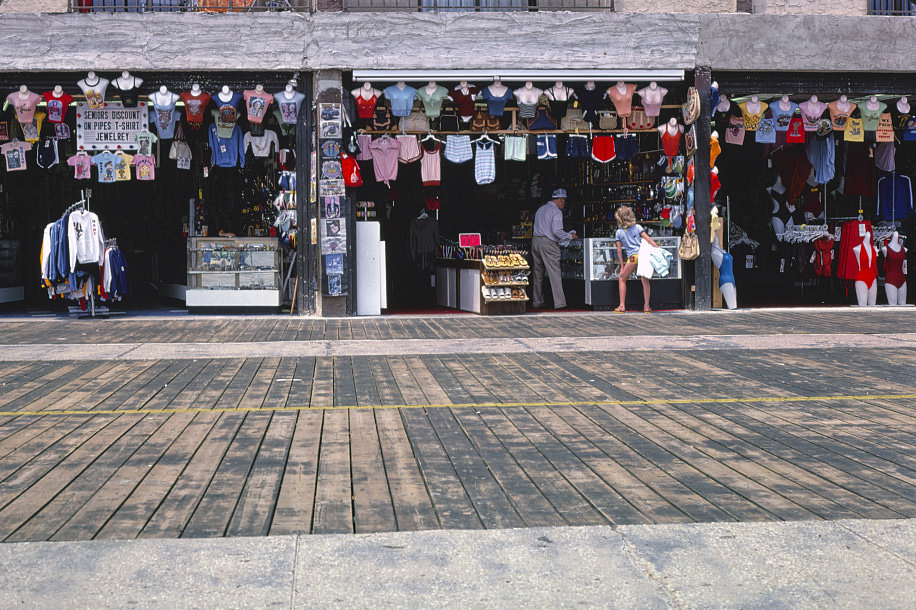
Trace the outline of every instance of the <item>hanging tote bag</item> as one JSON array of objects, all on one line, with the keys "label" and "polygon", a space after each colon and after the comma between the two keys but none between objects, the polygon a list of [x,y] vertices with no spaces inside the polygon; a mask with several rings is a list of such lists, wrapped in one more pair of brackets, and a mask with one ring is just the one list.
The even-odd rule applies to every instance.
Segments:
[{"label": "hanging tote bag", "polygon": [[470,122],[470,130],[476,132],[481,132],[487,129],[487,125],[489,116],[489,113],[481,109],[477,109],[474,114]]},{"label": "hanging tote bag", "polygon": [[678,254],[680,259],[685,261],[694,260],[699,257],[699,241],[695,232],[686,231],[682,237],[678,250]]},{"label": "hanging tote bag", "polygon": [[412,110],[410,114],[402,119],[404,130],[410,132],[427,132],[430,128],[430,123],[428,118],[422,110]]},{"label": "hanging tote bag", "polygon": [[377,104],[375,108],[373,116],[370,121],[370,125],[373,130],[380,131],[388,131],[392,126],[392,118],[389,109],[382,104]]},{"label": "hanging tote bag", "polygon": [[876,142],[893,142],[894,138],[894,132],[893,128],[892,117],[890,113],[885,113],[880,116],[876,132]]},{"label": "hanging tote bag", "polygon": [[557,130],[557,122],[552,118],[547,110],[542,108],[538,108],[534,117],[530,119],[527,125],[527,130]]},{"label": "hanging tote bag", "polygon": [[603,130],[612,130],[618,128],[618,116],[616,111],[607,110],[599,112],[599,116],[598,127]]},{"label": "hanging tote bag", "polygon": [[700,110],[700,97],[696,87],[689,87],[687,93],[687,100],[682,106],[682,112],[685,125],[691,125],[699,118]]},{"label": "hanging tote bag", "polygon": [[637,107],[633,106],[631,113],[626,119],[628,129],[634,130],[651,129],[654,125],[654,117],[648,117],[642,107]]},{"label": "hanging tote bag", "polygon": [[573,131],[578,127],[584,126],[584,122],[582,110],[579,108],[568,108],[565,116],[560,119],[560,128],[564,131]]}]

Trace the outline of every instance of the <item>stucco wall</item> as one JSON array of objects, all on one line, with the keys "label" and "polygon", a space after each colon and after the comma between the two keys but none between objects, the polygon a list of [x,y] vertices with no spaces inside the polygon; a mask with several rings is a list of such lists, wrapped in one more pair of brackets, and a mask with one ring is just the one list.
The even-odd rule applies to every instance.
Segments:
[{"label": "stucco wall", "polygon": [[753,14],[785,15],[867,15],[868,0],[831,0],[827,2],[820,0],[753,0]]},{"label": "stucco wall", "polygon": [[722,70],[861,72],[913,72],[913,58],[916,54],[916,17],[785,16],[736,14],[736,15],[706,15],[701,23],[696,64]]},{"label": "stucco wall", "polygon": [[650,13],[731,13],[736,12],[737,0],[657,0],[649,2],[645,0],[614,0],[614,11],[619,12]]},{"label": "stucco wall", "polygon": [[65,13],[67,10],[67,0],[0,0],[0,13]]}]

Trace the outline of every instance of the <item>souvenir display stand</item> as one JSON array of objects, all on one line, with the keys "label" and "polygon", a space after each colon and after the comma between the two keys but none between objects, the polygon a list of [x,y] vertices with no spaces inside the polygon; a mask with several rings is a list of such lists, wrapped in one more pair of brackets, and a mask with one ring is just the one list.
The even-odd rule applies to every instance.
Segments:
[{"label": "souvenir display stand", "polygon": [[188,307],[279,307],[281,303],[281,279],[283,272],[283,257],[275,238],[231,238],[193,237],[189,239],[186,302]]}]

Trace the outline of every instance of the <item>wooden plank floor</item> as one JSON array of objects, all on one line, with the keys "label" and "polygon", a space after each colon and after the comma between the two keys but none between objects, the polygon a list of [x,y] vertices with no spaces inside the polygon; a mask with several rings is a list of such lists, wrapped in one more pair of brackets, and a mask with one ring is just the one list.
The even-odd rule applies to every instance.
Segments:
[{"label": "wooden plank floor", "polygon": [[[249,536],[297,533],[351,533],[442,528],[482,529],[563,525],[916,517],[916,386],[916,349],[834,349],[818,350],[715,350],[679,352],[462,354],[139,361],[1,362],[0,372],[0,541],[81,540],[100,538]],[[385,319],[371,327],[337,320],[335,335],[403,337],[411,323]],[[215,333],[251,340],[253,327],[217,323]],[[256,334],[287,335],[284,325],[256,321]],[[134,341],[156,333],[131,327]]]},{"label": "wooden plank floor", "polygon": [[648,316],[632,314],[622,316],[599,312],[557,315],[533,314],[506,317],[459,314],[434,317],[412,316],[390,316],[375,318],[324,319],[281,316],[200,318],[191,316],[176,316],[161,318],[117,318],[96,320],[0,318],[3,344],[42,343],[55,344],[152,342],[157,343],[192,342],[214,343],[288,340],[305,341],[317,340],[452,339],[487,337],[502,338],[676,335],[779,333],[894,333],[911,327],[916,316],[916,308],[877,308],[873,309],[838,308],[827,311],[767,310],[704,313],[674,312]]}]

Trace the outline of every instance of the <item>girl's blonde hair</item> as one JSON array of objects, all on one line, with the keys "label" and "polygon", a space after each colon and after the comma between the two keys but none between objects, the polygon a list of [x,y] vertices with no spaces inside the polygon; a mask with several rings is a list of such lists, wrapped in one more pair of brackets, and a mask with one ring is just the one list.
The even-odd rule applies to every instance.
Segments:
[{"label": "girl's blonde hair", "polygon": [[616,210],[615,215],[618,226],[623,229],[631,227],[635,225],[636,221],[634,213],[629,206],[621,206]]}]

